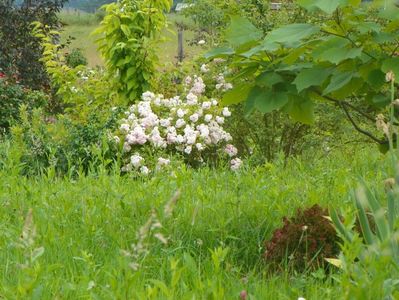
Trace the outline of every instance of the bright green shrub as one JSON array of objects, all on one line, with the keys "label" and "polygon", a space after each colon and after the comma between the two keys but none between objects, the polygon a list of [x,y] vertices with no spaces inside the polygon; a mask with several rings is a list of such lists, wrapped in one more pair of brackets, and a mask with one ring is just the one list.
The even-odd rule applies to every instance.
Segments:
[{"label": "bright green shrub", "polygon": [[104,59],[113,87],[118,93],[125,103],[132,103],[139,99],[143,92],[150,90],[152,86],[158,60],[155,50],[160,37],[160,32],[166,25],[166,20],[165,13],[169,11],[172,4],[170,0],[147,0],[139,1],[123,0],[118,2],[104,6],[106,14],[100,26],[95,32],[99,37],[98,42],[100,51]]},{"label": "bright green shrub", "polygon": [[27,175],[36,175],[48,171],[50,167],[58,174],[62,175],[68,173],[73,175],[79,172],[86,173],[90,170],[95,172],[100,168],[108,168],[116,162],[118,153],[116,144],[110,138],[112,131],[116,129],[118,111],[109,112],[105,118],[103,113],[91,114],[86,123],[78,122],[69,119],[65,116],[60,116],[60,119],[45,117],[41,110],[34,110],[32,116],[28,113],[25,107],[22,107],[21,114],[21,124],[13,127],[11,136],[14,147],[18,147],[20,157],[20,161],[23,165],[22,170],[22,174]]}]

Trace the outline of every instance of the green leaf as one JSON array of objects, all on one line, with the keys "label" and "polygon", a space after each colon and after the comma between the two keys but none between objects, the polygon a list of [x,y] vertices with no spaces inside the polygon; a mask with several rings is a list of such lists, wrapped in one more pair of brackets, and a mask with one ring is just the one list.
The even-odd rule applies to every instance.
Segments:
[{"label": "green leaf", "polygon": [[352,242],[353,238],[353,235],[351,231],[347,230],[341,221],[339,215],[335,209],[333,209],[330,211],[330,215],[335,228],[341,235],[343,237],[349,242]]},{"label": "green leaf", "polygon": [[347,59],[359,57],[362,53],[362,48],[351,48],[350,42],[347,39],[339,37],[331,36],[324,39],[317,48],[314,49],[313,53],[313,57],[319,60],[323,61],[327,61],[332,63],[337,64]]},{"label": "green leaf", "polygon": [[[328,14],[330,14],[334,12],[339,6],[348,4],[348,0],[299,0],[298,3],[301,6],[310,11],[314,11],[317,8]],[[356,3],[352,3],[357,6]]]},{"label": "green leaf", "polygon": [[234,54],[235,52],[232,48],[226,47],[220,47],[222,48],[217,48],[213,49],[205,54],[204,55],[204,56],[206,59],[218,57],[226,56]]},{"label": "green leaf", "polygon": [[263,87],[267,87],[271,88],[272,86],[276,84],[284,81],[283,77],[277,73],[276,72],[272,72],[268,71],[259,75],[255,80],[257,85]]},{"label": "green leaf", "polygon": [[320,31],[319,27],[315,25],[310,24],[298,23],[293,24],[285,25],[270,32],[265,38],[265,42],[290,43],[297,42],[309,37],[314,34]]},{"label": "green leaf", "polygon": [[122,24],[120,27],[122,31],[125,35],[127,37],[129,37],[131,35],[131,31],[129,27],[126,25]]},{"label": "green leaf", "polygon": [[368,202],[367,198],[363,190],[358,190],[356,194],[355,202],[357,209],[360,226],[366,243],[370,245],[374,244],[374,235],[372,232],[367,216],[366,210]]},{"label": "green leaf", "polygon": [[253,41],[259,40],[263,36],[263,32],[259,29],[254,26],[249,20],[243,17],[238,16],[234,16],[231,18],[231,22],[226,31],[226,35],[225,36],[228,43],[234,47],[238,47],[247,43]]},{"label": "green leaf", "polygon": [[379,15],[379,17],[392,21],[397,20],[399,19],[399,8],[392,0],[390,1],[385,1],[383,5],[384,5],[381,9]]},{"label": "green leaf", "polygon": [[230,90],[225,93],[222,99],[222,103],[225,105],[229,105],[236,104],[242,102],[246,100],[253,86],[249,84],[239,84],[234,87],[234,88]]},{"label": "green leaf", "polygon": [[248,99],[249,102],[253,103],[254,107],[263,113],[268,113],[281,108],[286,105],[289,99],[287,92],[274,92],[269,89],[260,87],[255,85],[249,94]]},{"label": "green leaf", "polygon": [[306,124],[313,124],[315,119],[314,114],[314,102],[308,98],[301,97],[296,95],[291,95],[290,98],[290,102],[287,104],[286,109],[287,113],[296,121]]},{"label": "green leaf", "polygon": [[372,192],[368,187],[365,187],[365,191],[369,206],[371,209],[372,215],[374,219],[376,227],[376,231],[378,238],[379,236],[380,241],[385,241],[389,236],[390,231],[389,229],[389,225],[385,217],[385,210]]},{"label": "green leaf", "polygon": [[338,64],[343,61],[347,59],[352,59],[358,57],[362,54],[362,48],[351,48],[349,49],[344,47],[341,47],[337,48],[330,48],[325,51],[320,55],[317,57],[321,60],[330,62],[334,64]]},{"label": "green leaf", "polygon": [[325,90],[324,89],[323,95],[326,95],[337,90],[338,90],[350,82],[350,81],[353,77],[353,72],[345,72],[341,73],[338,73],[333,75],[329,84]]},{"label": "green leaf", "polygon": [[347,4],[347,1],[345,0],[319,0],[316,2],[316,6],[323,11],[328,14],[330,14],[332,13],[341,5]]},{"label": "green leaf", "polygon": [[378,69],[374,69],[368,74],[367,79],[367,83],[376,90],[380,90],[385,83],[385,75],[382,71]]},{"label": "green leaf", "polygon": [[345,85],[341,88],[331,93],[331,96],[339,100],[343,100],[354,94],[359,94],[361,89],[364,85],[364,81],[362,78],[358,77],[353,77],[349,82],[349,83]]},{"label": "green leaf", "polygon": [[254,55],[260,53],[258,52],[268,51],[272,52],[278,50],[280,47],[280,45],[276,43],[270,42],[266,42],[264,41],[259,45],[255,47],[254,47],[247,51],[241,54],[243,56],[248,58]]},{"label": "green leaf", "polygon": [[307,88],[311,86],[319,86],[323,84],[330,74],[330,70],[322,67],[316,67],[309,69],[305,69],[300,72],[299,73],[295,79],[293,83],[296,85],[298,92],[300,92]]},{"label": "green leaf", "polygon": [[389,72],[390,71],[394,72],[397,83],[399,80],[399,57],[393,57],[395,58],[390,58],[385,60],[382,65],[381,70],[385,73]]}]

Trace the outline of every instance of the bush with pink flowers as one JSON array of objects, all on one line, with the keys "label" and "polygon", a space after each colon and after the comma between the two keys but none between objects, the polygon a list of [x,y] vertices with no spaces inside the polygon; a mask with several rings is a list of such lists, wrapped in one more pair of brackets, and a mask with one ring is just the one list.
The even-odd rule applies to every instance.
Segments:
[{"label": "bush with pink flowers", "polygon": [[180,157],[188,164],[192,166],[199,166],[209,163],[215,163],[221,160],[230,160],[229,164],[232,170],[238,170],[243,162],[237,157],[238,151],[232,143],[232,136],[222,127],[231,114],[229,107],[222,107],[217,99],[210,99],[204,95],[206,87],[201,77],[195,76],[193,78],[187,77],[184,84],[185,88],[185,94],[166,99],[163,95],[150,92],[144,92],[141,100],[130,107],[125,113],[125,118],[121,122],[118,133],[114,138],[117,143],[121,143],[124,160],[123,172],[129,172],[134,171],[146,175],[153,171],[161,169],[170,164],[172,157]]}]

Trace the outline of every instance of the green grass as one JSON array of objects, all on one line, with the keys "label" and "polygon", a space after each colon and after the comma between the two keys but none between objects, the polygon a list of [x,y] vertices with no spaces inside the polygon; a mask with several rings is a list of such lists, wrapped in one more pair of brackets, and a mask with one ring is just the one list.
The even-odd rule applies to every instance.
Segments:
[{"label": "green grass", "polygon": [[103,65],[103,61],[100,55],[97,50],[97,47],[95,43],[96,38],[90,34],[96,29],[97,25],[84,25],[74,24],[72,25],[68,25],[64,27],[61,36],[64,43],[69,37],[73,38],[69,47],[71,49],[78,48],[82,49],[83,52],[88,61],[88,65],[92,67],[99,65]]},{"label": "green grass", "polygon": [[[95,15],[82,12],[68,11],[64,11],[60,13],[60,20],[65,24],[61,36],[63,43],[70,37],[74,38],[70,46],[70,49],[79,48],[83,50],[83,52],[87,58],[89,66],[94,67],[98,65],[103,65],[103,61],[97,50],[97,47],[95,43],[96,38],[90,34],[98,27],[98,22]],[[169,27],[164,30],[162,36],[162,40],[158,49],[160,64],[173,65],[177,63],[177,50],[178,49],[176,21],[190,23],[183,16],[174,14],[168,15]],[[184,33],[184,45],[185,59],[188,60],[193,59],[205,51],[205,48],[197,45],[191,45],[191,42],[194,38],[194,32],[190,30],[186,30]]]},{"label": "green grass", "polygon": [[[248,168],[237,174],[223,169],[204,169],[196,171],[182,168],[172,174],[158,175],[148,180],[137,180],[104,173],[83,176],[78,179],[55,178],[51,175],[33,178],[18,177],[18,167],[10,165],[0,172],[0,261],[0,298],[11,299],[236,299],[244,288],[255,299],[296,299],[300,296],[310,299],[338,299],[342,294],[340,287],[330,279],[320,280],[309,273],[302,274],[280,273],[266,275],[266,266],[262,259],[263,243],[280,224],[283,216],[292,214],[296,209],[317,203],[323,206],[346,207],[350,201],[349,191],[357,185],[359,176],[382,189],[381,181],[388,176],[383,170],[387,162],[373,149],[350,149],[306,162],[292,159],[284,166],[283,160],[257,168]],[[132,261],[121,254],[122,249],[129,250],[140,227],[146,223],[152,211],[156,211],[163,226],[162,231],[170,240],[166,246],[156,239],[151,239],[147,248],[150,252],[140,261],[141,267],[135,273],[128,265]],[[33,210],[33,219],[37,233],[31,246],[18,247],[25,219],[29,209]],[[181,194],[171,218],[165,218],[163,211],[165,204],[178,188]],[[31,256],[33,249],[44,247],[44,254],[31,263],[26,263],[26,258]],[[25,226],[25,232],[34,226]]]}]

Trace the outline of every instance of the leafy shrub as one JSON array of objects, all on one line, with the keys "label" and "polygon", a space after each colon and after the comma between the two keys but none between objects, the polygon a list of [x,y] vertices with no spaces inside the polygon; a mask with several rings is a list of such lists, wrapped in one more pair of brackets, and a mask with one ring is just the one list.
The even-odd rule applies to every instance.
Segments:
[{"label": "leafy shrub", "polygon": [[33,109],[33,108],[44,107],[46,106],[49,100],[49,96],[41,92],[37,91],[33,91],[18,84],[8,80],[5,78],[0,78],[0,131],[7,131],[13,123],[19,119],[19,112],[21,105],[26,105],[29,111]]},{"label": "leafy shrub", "polygon": [[313,207],[303,210],[299,209],[296,215],[290,219],[286,217],[283,220],[284,226],[274,231],[273,236],[265,245],[266,250],[264,255],[267,262],[275,267],[286,263],[291,269],[302,271],[309,268],[313,269],[326,266],[325,258],[331,258],[336,257],[339,253],[339,247],[338,243],[339,239],[333,226],[326,216],[328,216],[328,211],[315,204]]},{"label": "leafy shrub", "polygon": [[135,0],[124,0],[104,6],[106,14],[100,26],[95,32],[99,37],[98,42],[100,51],[104,59],[111,82],[121,98],[127,103],[132,103],[138,100],[144,91],[151,89],[156,71],[156,66],[158,59],[155,51],[160,38],[160,34],[166,25],[166,18],[165,13],[169,11],[172,4],[171,0],[154,1],[148,0],[141,1]]},{"label": "leafy shrub", "polygon": [[[282,154],[286,157],[300,155],[308,152],[313,153],[315,149],[319,149],[323,147],[328,149],[329,145],[345,137],[347,125],[341,121],[344,115],[331,109],[330,104],[321,103],[316,109],[323,113],[323,118],[320,118],[318,113],[315,118],[315,126],[310,126],[286,117],[285,113],[277,111],[267,114],[257,111],[255,111],[250,114],[245,113],[245,105],[242,103],[228,105],[232,112],[232,116],[225,125],[226,130],[232,135],[235,145],[239,150],[240,154],[244,156],[250,156],[253,163],[259,164],[275,159],[278,155]],[[233,86],[229,81],[239,74],[235,68],[228,67],[229,63],[227,60],[217,58],[205,64],[202,64],[200,69],[193,67],[195,72],[201,72],[207,87],[205,93],[210,98],[222,99],[229,94]],[[334,133],[334,141],[330,141],[332,133]],[[168,87],[163,80],[162,85]],[[199,65],[205,61],[200,60]],[[349,139],[354,139],[350,134]],[[213,84],[216,80],[217,84]]]},{"label": "leafy shrub", "polygon": [[115,143],[110,142],[110,133],[116,128],[118,111],[115,111],[104,116],[104,112],[90,115],[87,122],[83,123],[77,123],[62,115],[59,119],[44,116],[41,110],[35,109],[31,115],[27,112],[26,107],[22,107],[21,112],[21,124],[12,128],[12,135],[13,145],[19,149],[20,155],[20,162],[23,164],[22,175],[35,175],[45,171],[52,167],[58,175],[70,174],[74,175],[79,172],[85,174],[90,170],[95,172],[100,168],[109,168],[116,161],[118,153]]},{"label": "leafy shrub", "polygon": [[43,49],[43,56],[42,60],[45,64],[47,72],[51,80],[51,84],[56,93],[57,98],[68,114],[72,118],[76,121],[81,121],[83,124],[87,122],[90,115],[102,111],[106,112],[116,104],[113,90],[109,86],[104,70],[100,68],[93,69],[80,65],[76,67],[70,67],[66,64],[62,49],[62,45],[53,43],[54,37],[59,34],[54,31],[48,32],[47,28],[37,21],[34,25],[34,35],[40,38]]},{"label": "leafy shrub", "polygon": [[[139,171],[145,174],[158,167],[169,164],[169,158],[160,156],[178,154],[183,155],[185,161],[191,165],[199,165],[204,162],[214,163],[224,155],[231,158],[237,156],[237,149],[229,143],[232,139],[231,135],[223,129],[226,118],[230,117],[231,113],[227,107],[221,108],[216,99],[210,99],[203,95],[206,87],[201,77],[186,77],[186,92],[181,96],[176,96],[172,98],[168,98],[149,92],[144,93],[140,102],[131,106],[126,113],[126,119],[121,120],[120,133],[114,138],[123,144],[123,149],[126,160],[125,171]],[[236,158],[231,160],[231,169],[238,169],[242,162]]]},{"label": "leafy shrub", "polygon": [[72,50],[72,51],[66,55],[66,63],[69,67],[74,68],[83,65],[83,66],[87,66],[88,62],[81,49],[77,48],[73,49]]}]

